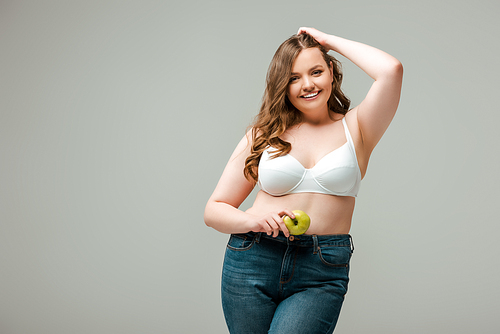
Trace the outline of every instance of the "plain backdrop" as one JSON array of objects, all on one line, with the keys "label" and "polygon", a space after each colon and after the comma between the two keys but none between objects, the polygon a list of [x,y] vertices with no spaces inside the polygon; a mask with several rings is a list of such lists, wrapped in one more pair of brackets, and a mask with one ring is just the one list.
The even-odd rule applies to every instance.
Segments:
[{"label": "plain backdrop", "polygon": [[[0,334],[227,333],[220,303],[221,266],[228,236],[204,226],[203,209],[231,153],[259,109],[268,65],[278,45],[304,25],[377,47],[399,58],[405,69],[403,91],[397,115],[374,152],[356,203],[352,231],[356,249],[352,260],[351,281],[336,333],[437,333],[500,333],[499,245],[499,106],[499,3],[494,0],[460,1],[435,0],[407,1],[398,0],[306,1],[289,0],[209,1],[0,0]],[[344,90],[355,106],[362,100],[372,83],[369,77],[340,55],[344,66]],[[251,206],[251,197],[242,207]]]}]

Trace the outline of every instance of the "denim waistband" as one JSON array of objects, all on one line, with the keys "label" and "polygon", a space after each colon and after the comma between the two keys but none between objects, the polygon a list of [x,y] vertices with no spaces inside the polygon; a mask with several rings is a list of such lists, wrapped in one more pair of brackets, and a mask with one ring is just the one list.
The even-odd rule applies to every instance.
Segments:
[{"label": "denim waistband", "polygon": [[347,246],[351,248],[351,251],[354,251],[354,246],[351,234],[343,234],[321,235],[291,235],[287,238],[281,231],[277,237],[274,237],[262,232],[257,233],[255,232],[249,232],[244,234],[250,238],[254,238],[257,243],[264,239],[287,244],[290,245],[302,247],[313,247],[315,248],[319,246]]}]

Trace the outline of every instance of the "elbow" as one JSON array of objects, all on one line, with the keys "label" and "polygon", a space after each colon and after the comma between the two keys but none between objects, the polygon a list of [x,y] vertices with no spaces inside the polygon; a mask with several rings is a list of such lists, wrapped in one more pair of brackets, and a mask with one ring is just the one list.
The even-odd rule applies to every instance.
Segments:
[{"label": "elbow", "polygon": [[220,219],[220,212],[217,201],[210,199],[206,204],[203,216],[204,222],[206,226],[211,228],[218,229],[216,228]]},{"label": "elbow", "polygon": [[393,82],[398,81],[402,82],[403,72],[403,66],[401,62],[395,58],[393,58],[387,62],[382,66],[380,68],[378,75],[373,77],[376,80],[390,81]]},{"label": "elbow", "polygon": [[399,60],[395,59],[395,60],[391,67],[390,72],[393,76],[397,78],[402,79],[403,75],[403,66],[401,62]]},{"label": "elbow", "polygon": [[206,205],[203,217],[205,225],[208,227],[213,227],[211,223],[212,223],[210,211],[210,203],[206,203],[208,204]]},{"label": "elbow", "polygon": [[212,219],[211,221],[210,216],[208,212],[207,213],[207,209],[205,209],[205,213],[203,215],[203,221],[204,221],[206,226],[208,227],[212,227],[213,229],[212,223]]},{"label": "elbow", "polygon": [[402,84],[403,72],[403,66],[401,62],[394,58],[390,63],[386,64],[386,65],[381,73],[380,77],[375,80],[378,80],[390,82],[399,86],[403,85]]},{"label": "elbow", "polygon": [[204,221],[204,222],[207,227],[211,227],[208,219],[206,211],[205,212],[203,217]]},{"label": "elbow", "polygon": [[206,215],[204,215],[204,222],[207,227],[213,228],[213,226],[210,220],[208,219]]}]

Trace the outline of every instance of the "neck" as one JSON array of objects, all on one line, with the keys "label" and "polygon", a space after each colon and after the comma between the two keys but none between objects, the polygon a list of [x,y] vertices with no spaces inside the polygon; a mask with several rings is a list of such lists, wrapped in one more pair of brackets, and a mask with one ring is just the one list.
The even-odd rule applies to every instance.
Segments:
[{"label": "neck", "polygon": [[315,125],[317,126],[332,123],[334,120],[331,118],[330,113],[327,107],[325,107],[325,108],[321,110],[302,112],[302,123],[306,123],[314,126]]}]

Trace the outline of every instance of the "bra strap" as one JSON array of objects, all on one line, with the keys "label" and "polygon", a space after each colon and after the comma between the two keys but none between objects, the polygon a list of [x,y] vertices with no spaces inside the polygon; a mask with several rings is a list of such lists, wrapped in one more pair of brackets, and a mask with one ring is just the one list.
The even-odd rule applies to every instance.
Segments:
[{"label": "bra strap", "polygon": [[347,124],[345,120],[345,116],[344,118],[343,116],[342,121],[344,128],[345,134],[348,142],[353,146],[353,141],[348,128]]},{"label": "bra strap", "polygon": [[343,119],[342,117],[342,120],[345,132],[346,137],[350,147],[352,147],[351,148],[357,163],[357,157],[353,140],[352,138],[346,122],[345,119],[345,115]]}]

